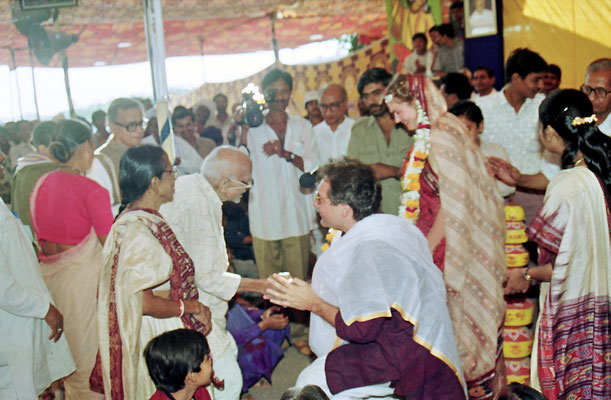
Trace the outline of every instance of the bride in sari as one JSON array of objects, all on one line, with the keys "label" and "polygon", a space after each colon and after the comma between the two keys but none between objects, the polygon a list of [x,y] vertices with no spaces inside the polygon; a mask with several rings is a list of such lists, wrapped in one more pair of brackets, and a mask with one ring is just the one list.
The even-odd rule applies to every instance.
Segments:
[{"label": "bride in sari", "polygon": [[596,398],[611,398],[611,386],[608,381],[611,374],[609,330],[611,275],[611,219],[609,211],[611,184],[611,140],[598,129],[592,105],[586,95],[579,91],[567,89],[553,93],[540,105],[539,117],[542,124],[541,141],[546,149],[561,156],[563,169],[549,184],[545,194],[543,207],[526,231],[539,248],[538,266],[517,269],[508,271],[506,290],[509,294],[527,291],[532,279],[541,281],[541,309],[531,361],[531,386],[539,387],[548,399]]},{"label": "bride in sari", "polygon": [[101,185],[83,175],[91,166],[94,151],[89,128],[77,121],[67,120],[57,123],[55,140],[50,146],[50,154],[61,163],[59,170],[44,174],[36,182],[30,200],[31,222],[39,247],[40,272],[58,308],[64,314],[64,328],[67,340],[76,365],[76,371],[64,380],[66,399],[101,399],[100,395],[90,390],[88,378],[96,357],[97,343],[96,297],[98,276],[102,265],[102,248],[113,221],[108,192]]},{"label": "bride in sari", "polygon": [[119,177],[123,203],[121,211],[110,232],[104,251],[104,262],[99,281],[98,316],[100,356],[91,377],[91,385],[97,387],[103,386],[107,400],[133,399],[148,399],[156,391],[155,386],[149,376],[143,357],[143,349],[151,339],[166,331],[182,328],[193,329],[207,335],[211,328],[209,309],[198,301],[198,294],[194,279],[194,268],[192,260],[182,247],[173,232],[159,213],[159,207],[173,199],[175,172],[164,150],[157,146],[143,145],[128,149],[121,159]]},{"label": "bride in sari", "polygon": [[410,131],[415,131],[415,143],[408,153],[402,169],[402,194],[399,215],[416,224],[426,236],[436,265],[442,270],[446,286],[449,310],[470,399],[491,399],[497,396],[505,382],[504,361],[502,355],[502,329],[505,313],[502,285],[506,264],[504,252],[505,227],[503,205],[494,180],[487,172],[483,155],[460,120],[446,111],[445,99],[433,83],[421,75],[397,75],[389,85],[384,100],[397,123],[402,123]]}]

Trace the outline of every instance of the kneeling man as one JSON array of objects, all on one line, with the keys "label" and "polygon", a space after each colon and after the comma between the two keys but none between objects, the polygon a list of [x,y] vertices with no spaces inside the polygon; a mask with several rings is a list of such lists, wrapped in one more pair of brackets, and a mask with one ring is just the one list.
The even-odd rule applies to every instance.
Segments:
[{"label": "kneeling man", "polygon": [[446,290],[441,271],[434,264],[425,238],[417,228],[398,217],[386,214],[375,214],[380,202],[380,188],[370,167],[355,161],[342,161],[326,165],[318,174],[320,182],[314,203],[321,217],[321,225],[338,230],[330,247],[318,260],[315,266],[311,285],[299,279],[276,275],[269,279],[268,297],[276,304],[311,311],[310,346],[318,358],[299,375],[297,386],[316,384],[336,399],[379,397],[397,395],[412,399],[457,399],[466,397],[462,371],[446,301]]}]

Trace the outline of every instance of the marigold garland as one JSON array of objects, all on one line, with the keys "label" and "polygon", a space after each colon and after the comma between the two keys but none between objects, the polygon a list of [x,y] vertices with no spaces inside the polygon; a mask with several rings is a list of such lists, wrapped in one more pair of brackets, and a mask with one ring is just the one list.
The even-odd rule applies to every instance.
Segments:
[{"label": "marigold garland", "polygon": [[334,229],[329,227],[328,232],[325,237],[325,242],[321,247],[322,252],[325,252],[330,246],[337,231],[337,230]]},{"label": "marigold garland", "polygon": [[403,165],[401,183],[402,187],[401,202],[399,209],[399,216],[404,218],[411,223],[416,223],[420,212],[420,175],[423,170],[430,151],[430,124],[429,119],[419,100],[416,100],[416,104],[418,116],[418,125],[414,137],[415,141],[410,153],[409,158]]}]

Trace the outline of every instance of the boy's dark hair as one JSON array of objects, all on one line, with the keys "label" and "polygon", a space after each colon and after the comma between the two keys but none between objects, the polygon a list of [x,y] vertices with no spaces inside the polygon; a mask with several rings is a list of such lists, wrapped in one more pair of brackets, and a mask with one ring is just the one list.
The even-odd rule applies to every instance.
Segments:
[{"label": "boy's dark hair", "polygon": [[461,100],[465,100],[470,98],[472,93],[472,88],[467,77],[460,73],[449,73],[443,76],[441,81],[441,85],[445,85],[444,90],[447,95],[454,94]]},{"label": "boy's dark hair", "polygon": [[149,374],[157,389],[170,393],[174,393],[184,388],[186,376],[190,372],[201,372],[200,366],[209,351],[208,344],[204,335],[198,331],[187,329],[179,329],[166,332],[152,339],[145,347],[144,354]]},{"label": "boy's dark hair", "polygon": [[455,38],[455,33],[453,28],[451,24],[447,23],[439,26],[438,27],[438,31],[440,35],[446,36],[449,38]]},{"label": "boy's dark hair", "polygon": [[512,400],[516,399],[527,400],[548,400],[545,396],[536,390],[526,385],[517,382],[513,382],[504,389],[499,397],[499,400]]},{"label": "boy's dark hair", "polygon": [[372,83],[381,83],[385,87],[391,82],[392,76],[388,71],[382,68],[376,68],[367,69],[360,77],[357,83],[357,90],[360,96],[361,95],[365,86]]},{"label": "boy's dark hair", "polygon": [[425,43],[426,45],[428,42],[428,40],[425,34],[421,32],[414,34],[412,38],[412,42],[416,40],[417,39],[422,39]]},{"label": "boy's dark hair", "polygon": [[434,25],[436,26],[431,27],[428,32],[429,32],[429,34],[433,32],[438,32],[439,34],[439,25]]},{"label": "boy's dark hair", "polygon": [[531,73],[547,72],[548,66],[545,60],[537,53],[525,48],[518,48],[511,53],[506,63],[505,78],[506,83],[509,83],[513,74],[516,73],[523,79]]}]

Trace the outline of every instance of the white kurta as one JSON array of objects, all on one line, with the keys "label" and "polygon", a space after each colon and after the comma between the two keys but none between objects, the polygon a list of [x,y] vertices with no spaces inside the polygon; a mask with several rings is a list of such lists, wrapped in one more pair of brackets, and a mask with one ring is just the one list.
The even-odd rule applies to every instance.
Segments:
[{"label": "white kurta", "polygon": [[195,278],[200,302],[209,307],[212,321],[212,330],[207,336],[214,364],[216,376],[225,381],[225,389],[221,391],[214,389],[215,400],[237,400],[241,392],[242,377],[237,358],[237,347],[233,338],[226,328],[226,315],[228,308],[228,302],[235,294],[242,278],[239,275],[227,272],[228,260],[222,224],[222,203],[212,187],[202,174],[198,173],[178,178],[175,184],[175,192],[173,201],[161,206],[160,211],[182,245],[193,261],[195,270]]},{"label": "white kurta", "polygon": [[[264,123],[258,127],[249,129],[247,138],[248,148],[252,162],[252,175],[254,183],[250,191],[249,204],[249,211],[250,229],[253,236],[265,240],[279,240],[285,238],[307,235],[314,226],[314,215],[311,197],[301,193],[298,182],[302,171],[289,162],[277,155],[267,156],[263,153],[263,144],[272,140],[279,140],[273,129]],[[306,145],[312,134],[312,126],[308,121],[300,117],[289,116],[284,144],[284,149],[306,159],[309,157],[305,153]]]},{"label": "white kurta", "polygon": [[344,157],[347,153],[348,146],[350,141],[352,125],[355,121],[347,116],[337,128],[334,133],[328,124],[324,121],[313,127],[313,134],[307,145],[308,149],[305,153],[309,155],[304,161],[304,167],[305,171],[312,171],[320,166],[325,164],[331,160]]},{"label": "white kurta", "polygon": [[242,278],[239,275],[227,272],[228,260],[222,225],[222,204],[217,194],[204,176],[199,173],[178,178],[175,184],[174,201],[161,206],[160,211],[182,245],[194,262],[196,283],[199,294],[199,301],[209,307],[212,315],[213,329],[207,337],[211,350],[213,358],[219,358],[225,351],[231,342],[231,338],[226,329],[226,315],[228,308],[228,302],[235,294]]},{"label": "white kurta", "polygon": [[0,398],[4,400],[21,399],[33,400],[54,381],[72,373],[75,368],[66,339],[63,335],[57,343],[48,339],[51,330],[44,320],[50,305],[53,301],[41,277],[38,262],[31,243],[24,232],[21,224],[2,202],[0,209],[0,277]]},{"label": "white kurta", "polygon": [[535,174],[541,171],[540,164],[544,161],[540,153],[540,145],[538,137],[539,124],[538,109],[545,96],[539,93],[532,99],[526,98],[518,112],[508,103],[503,90],[474,100],[483,112],[485,125],[480,139],[502,145],[508,152],[511,162],[523,174]]}]

